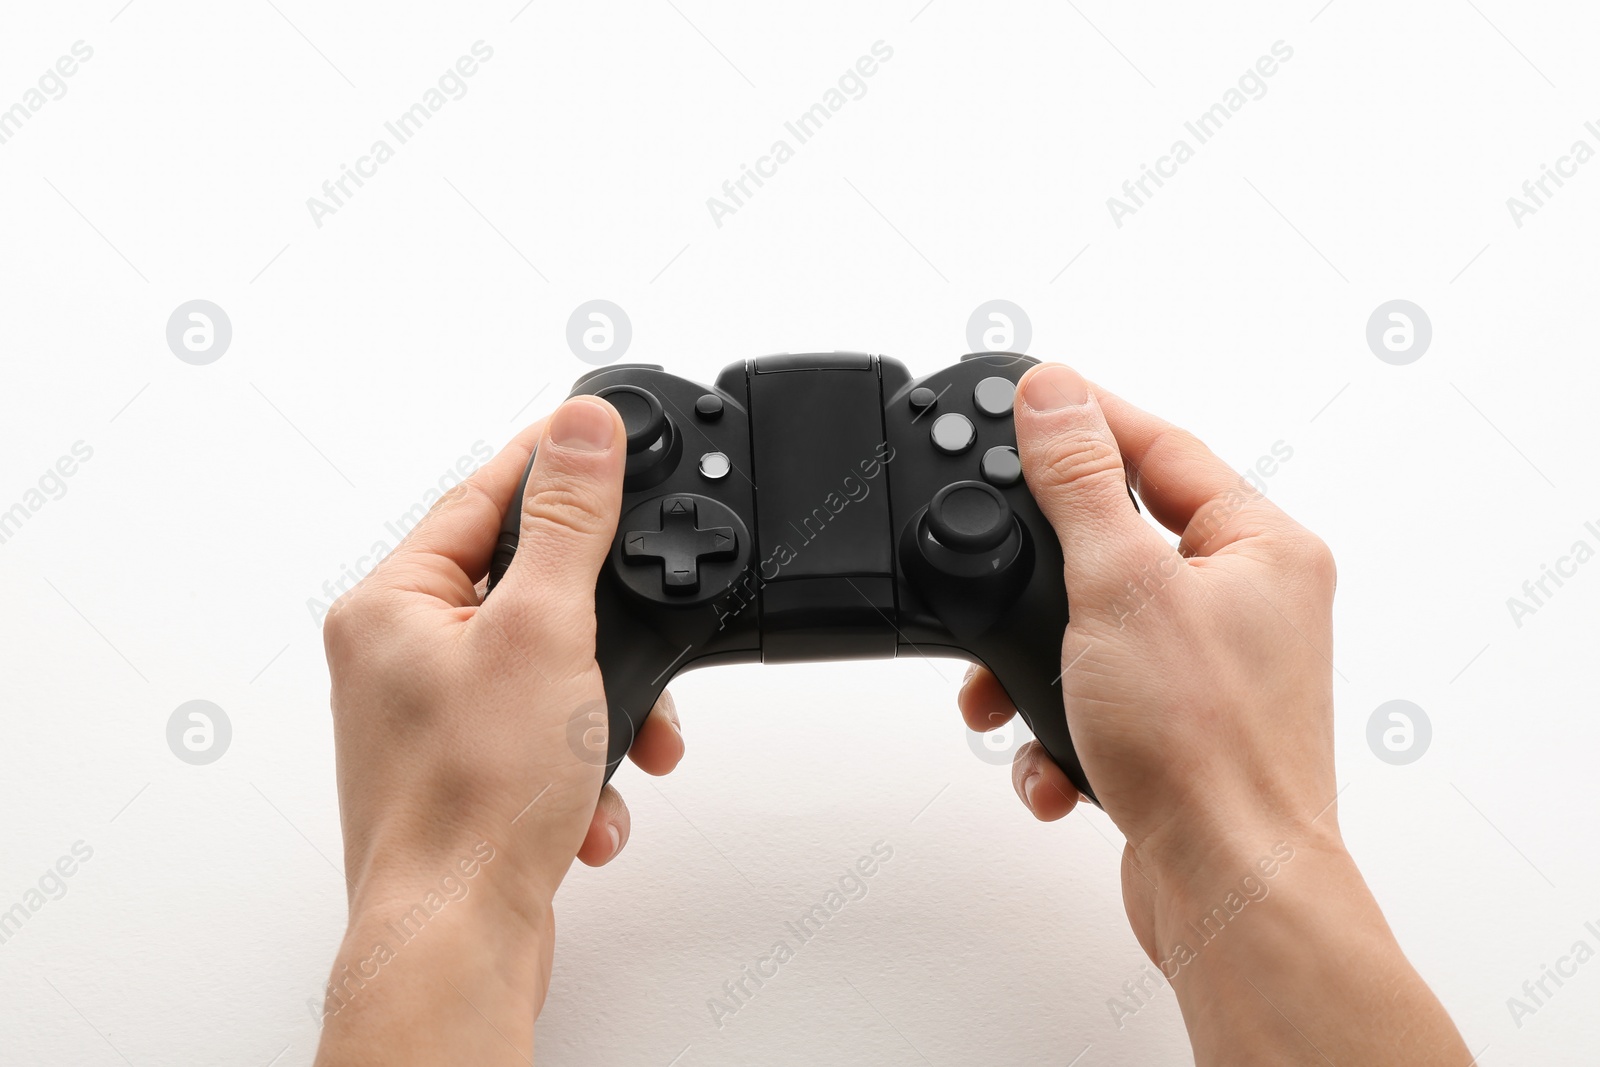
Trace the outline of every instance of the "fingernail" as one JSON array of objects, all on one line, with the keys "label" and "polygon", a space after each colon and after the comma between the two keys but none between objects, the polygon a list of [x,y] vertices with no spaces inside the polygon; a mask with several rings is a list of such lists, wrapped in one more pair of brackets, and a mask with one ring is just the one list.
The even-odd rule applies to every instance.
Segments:
[{"label": "fingernail", "polygon": [[1083,377],[1069,367],[1058,365],[1045,365],[1029,375],[1023,389],[1024,402],[1036,412],[1050,412],[1086,403],[1089,388]]},{"label": "fingernail", "polygon": [[611,843],[611,846],[607,856],[607,860],[615,857],[620,850],[621,845],[620,838],[620,832],[615,824],[608,825],[608,832]]},{"label": "fingernail", "polygon": [[1040,775],[1037,771],[1025,777],[1022,784],[1021,791],[1024,802],[1031,811],[1035,810],[1033,794],[1038,784]]},{"label": "fingernail", "polygon": [[599,403],[581,400],[569,400],[558,408],[550,422],[550,437],[554,444],[577,451],[590,452],[604,451],[611,446],[615,435],[614,417],[608,408]]}]

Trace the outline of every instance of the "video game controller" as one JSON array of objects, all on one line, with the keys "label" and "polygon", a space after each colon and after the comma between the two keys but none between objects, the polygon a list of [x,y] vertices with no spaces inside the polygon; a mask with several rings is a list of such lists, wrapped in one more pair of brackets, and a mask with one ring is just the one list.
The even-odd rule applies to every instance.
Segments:
[{"label": "video game controller", "polygon": [[[603,397],[617,409],[626,428],[627,454],[621,521],[596,587],[597,650],[609,716],[606,781],[615,771],[654,703],[673,676],[690,668],[737,662],[779,663],[907,656],[952,656],[981,663],[993,672],[1038,740],[1084,795],[1094,800],[1069,736],[1060,685],[1062,641],[1068,617],[1061,546],[1023,481],[1011,414],[1016,383],[1036,360],[1019,354],[979,352],[918,381],[896,359],[857,353],[789,354],[746,360],[725,368],[711,388],[675,376],[654,365],[621,364],[588,372],[571,391]],[[521,507],[513,506],[505,517],[488,579],[491,591],[510,564],[517,547]]]}]

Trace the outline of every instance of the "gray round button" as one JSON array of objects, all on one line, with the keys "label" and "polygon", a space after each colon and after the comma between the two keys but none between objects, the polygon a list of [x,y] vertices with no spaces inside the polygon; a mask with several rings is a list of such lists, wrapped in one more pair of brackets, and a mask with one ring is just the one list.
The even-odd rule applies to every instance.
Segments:
[{"label": "gray round button", "polygon": [[727,455],[718,451],[704,453],[700,458],[699,467],[700,474],[710,480],[719,480],[727,476],[731,469],[731,461]]},{"label": "gray round button", "polygon": [[976,386],[974,392],[974,401],[979,411],[991,417],[1011,416],[1015,391],[1015,384],[1007,378],[994,376],[983,379]]},{"label": "gray round button", "polygon": [[936,448],[949,455],[958,455],[970,449],[975,441],[975,429],[971,421],[965,416],[958,413],[948,413],[941,416],[934,422],[931,432],[931,440]]},{"label": "gray round button", "polygon": [[1003,488],[1016,484],[1022,478],[1022,466],[1016,449],[1010,446],[995,446],[986,451],[981,461],[980,469],[985,480],[992,485]]}]

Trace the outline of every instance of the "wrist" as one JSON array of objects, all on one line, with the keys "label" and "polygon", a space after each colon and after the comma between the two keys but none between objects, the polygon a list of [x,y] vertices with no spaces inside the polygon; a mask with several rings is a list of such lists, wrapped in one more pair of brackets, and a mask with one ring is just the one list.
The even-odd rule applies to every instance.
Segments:
[{"label": "wrist", "polygon": [[1279,928],[1298,928],[1304,937],[1307,922],[1318,923],[1331,898],[1365,902],[1372,898],[1342,842],[1320,836],[1295,838],[1284,832],[1250,834],[1204,853],[1185,857],[1182,864],[1155,867],[1154,928],[1158,956],[1194,959],[1216,947],[1270,946]]},{"label": "wrist", "polygon": [[[343,1064],[347,1050],[371,1047],[379,1035],[405,1032],[439,1036],[438,1041],[464,1027],[485,1045],[474,1062],[527,1062],[532,1048],[532,1027],[548,990],[553,943],[553,917],[547,902],[512,901],[483,869],[470,878],[454,875],[368,878],[355,888],[349,923],[329,977],[324,1005],[324,1062]],[[462,1049],[433,1045],[430,1035],[386,1054],[386,1062],[397,1064],[453,1062]]]},{"label": "wrist", "polygon": [[351,917],[383,908],[386,915],[433,897],[436,909],[440,900],[449,906],[470,897],[482,905],[496,901],[504,921],[538,931],[546,927],[551,904],[569,861],[554,872],[552,858],[527,840],[528,820],[520,827],[508,823],[500,810],[507,805],[476,803],[455,811],[441,811],[438,805],[393,806],[377,817],[365,819],[366,829],[359,834],[347,832],[346,864]]},{"label": "wrist", "polygon": [[511,863],[507,850],[484,836],[474,834],[433,845],[424,851],[387,847],[376,843],[351,884],[349,928],[394,925],[400,933],[428,924],[434,917],[448,913],[472,924],[495,929],[510,942],[538,940],[551,930],[553,891],[539,886]]},{"label": "wrist", "polygon": [[1331,1010],[1329,1004],[1362,1003],[1409,967],[1353,859],[1335,836],[1294,841],[1283,835],[1254,848],[1211,857],[1186,884],[1164,880],[1156,894],[1154,922],[1156,962],[1175,992],[1201,1064],[1219,1061],[1199,1054],[1200,1049],[1237,1048],[1239,1032],[1255,1032],[1250,1043],[1263,1062],[1296,1062],[1307,1055],[1306,1038],[1327,1049],[1333,1039],[1322,1027],[1344,1012]]},{"label": "wrist", "polygon": [[509,916],[501,905],[479,894],[455,901],[399,892],[352,912],[329,982],[329,1012],[341,1006],[333,996],[342,993],[342,999],[380,999],[366,994],[375,985],[380,992],[389,984],[384,974],[431,972],[435,978],[447,977],[459,984],[474,972],[487,970],[502,979],[507,999],[541,1002],[539,960],[549,958],[549,930],[530,927],[520,915]]},{"label": "wrist", "polygon": [[[1306,858],[1356,872],[1338,827],[1336,813],[1328,809],[1308,817],[1277,817],[1261,814],[1258,803],[1224,804],[1187,804],[1185,817],[1168,821],[1135,843],[1135,851],[1156,887],[1158,915],[1164,910],[1176,916],[1199,909],[1206,909],[1233,891],[1242,895],[1270,890],[1284,871]],[[1297,870],[1314,865],[1300,862]]]},{"label": "wrist", "polygon": [[1149,843],[1136,851],[1150,885],[1152,952],[1165,977],[1181,992],[1186,980],[1202,986],[1207,980],[1193,976],[1242,963],[1250,964],[1279,951],[1293,952],[1292,940],[1304,947],[1336,913],[1345,924],[1375,920],[1387,936],[1384,922],[1330,815],[1326,824],[1238,818],[1211,834],[1191,824],[1181,832],[1182,847],[1161,848]]}]

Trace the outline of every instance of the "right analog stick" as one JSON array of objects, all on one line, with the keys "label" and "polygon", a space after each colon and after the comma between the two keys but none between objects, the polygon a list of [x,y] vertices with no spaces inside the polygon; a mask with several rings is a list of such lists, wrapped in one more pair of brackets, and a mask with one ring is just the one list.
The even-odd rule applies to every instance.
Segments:
[{"label": "right analog stick", "polygon": [[1014,526],[1012,511],[1000,492],[988,484],[977,481],[962,481],[945,486],[935,494],[927,510],[927,528],[934,539],[947,548],[964,553],[983,553],[997,548],[1007,540]]}]

